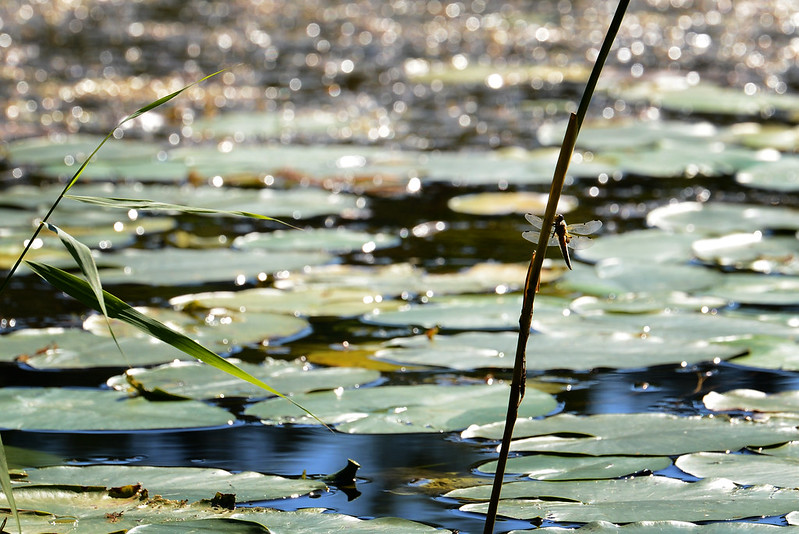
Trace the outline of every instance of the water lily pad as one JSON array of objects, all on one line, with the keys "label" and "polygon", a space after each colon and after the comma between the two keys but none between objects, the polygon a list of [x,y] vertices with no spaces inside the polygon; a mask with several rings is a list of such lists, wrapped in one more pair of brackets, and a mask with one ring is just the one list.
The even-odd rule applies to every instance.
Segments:
[{"label": "water lily pad", "polygon": [[579,297],[572,302],[570,309],[580,314],[593,314],[600,312],[619,314],[653,314],[660,313],[664,309],[697,311],[722,308],[728,305],[728,300],[714,296],[701,295],[695,296],[680,292],[665,291],[657,294],[640,294],[634,293],[612,294],[604,298],[589,296]]},{"label": "water lily pad", "polygon": [[[66,534],[74,532],[78,525],[82,534],[108,534],[110,528],[117,532],[121,530],[134,534],[183,534],[189,532],[204,532],[226,534],[292,534],[296,532],[311,534],[323,534],[339,530],[368,533],[391,534],[446,532],[423,524],[397,518],[386,517],[372,520],[365,520],[316,508],[307,508],[295,511],[285,511],[256,507],[240,507],[231,511],[217,506],[206,500],[195,503],[144,497],[140,489],[128,496],[121,496],[119,492],[96,486],[37,485],[15,489],[16,502],[29,511],[21,512],[24,531],[48,532]],[[5,497],[0,494],[0,504],[6,505]]]},{"label": "water lily pad", "polygon": [[[743,420],[705,417],[682,417],[661,413],[643,413],[639,414],[603,414],[588,416],[577,416],[569,414],[559,414],[543,420],[517,421],[514,431],[514,438],[531,437],[513,440],[511,450],[537,452],[595,455],[634,455],[665,456],[704,451],[735,451],[747,446],[762,446],[779,444],[798,439],[799,431],[791,426],[752,422]],[[471,427],[462,433],[463,438],[501,439],[503,428],[501,423]],[[558,434],[570,435],[562,437]]]},{"label": "water lily pad", "polygon": [[0,428],[30,430],[85,431],[120,431],[152,429],[167,429],[227,426],[232,422],[233,416],[225,410],[196,401],[175,401],[151,402],[140,397],[132,398],[118,391],[57,388],[33,388],[9,387],[0,389]]},{"label": "water lily pad", "polygon": [[760,231],[752,233],[741,233],[731,234],[716,238],[697,240],[693,245],[694,254],[703,262],[731,269],[769,273],[790,274],[799,274],[799,240],[795,237],[765,237]]},{"label": "water lily pad", "polygon": [[656,208],[647,214],[647,223],[667,231],[694,233],[711,236],[718,236],[738,232],[749,232],[769,230],[799,230],[799,211],[784,207],[741,204],[682,202]]},{"label": "water lily pad", "polygon": [[258,276],[281,270],[300,269],[308,265],[317,265],[332,260],[331,256],[321,252],[285,252],[278,254],[267,254],[254,251],[235,251],[227,249],[203,250],[169,249],[145,250],[134,249],[103,255],[99,261],[104,265],[119,265],[118,269],[102,269],[100,275],[104,284],[187,285],[216,281],[232,282],[241,278],[254,281]]},{"label": "water lily pad", "polygon": [[188,309],[221,307],[249,312],[264,312],[268,311],[317,317],[324,316],[350,317],[377,310],[394,310],[403,305],[403,301],[384,300],[381,295],[363,289],[307,286],[302,286],[290,291],[271,288],[256,288],[233,292],[216,292],[182,295],[169,300],[171,305]]},{"label": "water lily pad", "polygon": [[741,347],[747,350],[746,354],[736,358],[732,362],[736,364],[755,368],[774,369],[780,369],[794,371],[799,371],[799,347],[795,340],[782,337],[754,335],[745,335],[736,339],[724,340],[721,344]]},{"label": "water lily pad", "polygon": [[[260,398],[271,396],[264,390],[240,379],[226,374],[202,362],[175,362],[148,369],[139,368],[128,370],[126,375],[120,375],[110,378],[107,383],[111,388],[128,392],[132,389],[126,378],[127,374],[136,381],[139,386],[150,392],[165,392],[171,395],[195,399],[229,398],[233,397]],[[236,365],[258,379],[275,386],[282,393],[287,395],[320,390],[355,387],[378,380],[381,374],[377,371],[348,367],[322,368],[313,368],[302,362],[267,359],[264,363],[256,365],[233,360]]]},{"label": "water lily pad", "polygon": [[799,148],[799,127],[772,123],[764,124],[756,122],[747,122],[733,125],[721,134],[723,138],[753,149],[773,149],[782,152],[796,152]]},{"label": "water lily pad", "polygon": [[740,171],[736,175],[736,181],[747,186],[764,189],[791,192],[799,190],[799,157],[784,156],[775,161],[762,163],[748,167]]},{"label": "water lily pad", "polygon": [[0,360],[5,361],[17,360],[31,367],[42,369],[55,369],[101,367],[125,367],[129,365],[147,365],[188,358],[186,354],[160,341],[150,338],[124,336],[121,331],[118,340],[124,354],[120,353],[114,341],[108,336],[99,336],[84,330],[76,329],[48,328],[46,329],[23,329],[0,337]]},{"label": "water lily pad", "polygon": [[691,247],[695,237],[679,233],[668,232],[655,228],[656,229],[635,230],[613,235],[603,235],[600,239],[595,239],[593,244],[590,248],[580,251],[580,256],[588,262],[596,262],[606,259],[614,258],[624,260],[645,261],[651,263],[665,263],[674,264],[685,263],[693,258]]},{"label": "water lily pad", "polygon": [[[519,191],[517,192],[504,192],[500,193],[490,192],[472,194],[453,197],[448,201],[448,208],[455,212],[476,215],[500,215],[532,213],[544,213],[549,196],[547,194]],[[573,211],[577,205],[577,197],[562,195],[559,200],[557,209],[559,213],[567,213]]]},{"label": "water lily pad", "polygon": [[[366,314],[363,319],[367,323],[396,326],[401,325],[417,325],[427,328],[438,326],[449,329],[476,330],[499,330],[517,328],[521,307],[522,297],[517,295],[466,295],[465,296],[439,297],[430,299],[428,303],[420,305],[413,304],[397,311]],[[559,313],[563,308],[563,301],[557,298],[540,296],[536,300],[535,307],[536,311],[547,309],[552,313]]]},{"label": "water lily pad", "polygon": [[[483,422],[504,420],[509,392],[506,386],[452,386],[419,385],[415,386],[387,386],[349,390],[329,391],[297,395],[292,398],[325,422],[343,433],[382,433],[448,432],[462,429],[472,424]],[[272,425],[289,423],[300,424],[319,424],[299,409],[291,409],[283,399],[275,399],[283,403],[266,400],[250,406],[244,413],[260,418],[264,424]],[[546,414],[556,409],[558,403],[548,394],[532,390],[527,392],[520,408],[519,417],[533,417]]]},{"label": "water lily pad", "polygon": [[[634,336],[609,335],[586,330],[579,337],[566,335],[532,335],[528,341],[526,361],[528,369],[559,369],[586,370],[598,368],[636,368],[667,364],[695,363],[738,355],[745,350],[735,347],[728,347],[720,351],[718,345],[659,340]],[[376,351],[373,358],[410,365],[439,366],[462,370],[481,368],[512,368],[514,364],[517,337],[516,333],[471,332],[451,336],[437,335],[431,341],[425,336],[395,339],[389,347]]]},{"label": "water lily pad", "polygon": [[397,236],[381,233],[373,234],[355,231],[340,227],[299,230],[278,230],[268,233],[252,233],[238,237],[233,242],[233,247],[240,250],[256,249],[276,252],[281,251],[295,251],[299,250],[324,251],[332,253],[343,254],[359,251],[369,253],[381,249],[398,246],[402,240]]},{"label": "water lily pad", "polygon": [[799,391],[786,391],[770,394],[750,389],[737,389],[724,393],[710,392],[702,399],[707,409],[718,411],[743,410],[747,411],[780,413],[785,412],[799,412]]},{"label": "water lily pad", "polygon": [[599,261],[592,269],[575,269],[558,282],[562,288],[600,296],[630,293],[641,294],[670,294],[674,292],[692,292],[711,287],[722,280],[722,274],[696,265],[677,265],[666,263],[654,263],[641,260],[631,260],[612,258]]},{"label": "water lily pad", "polygon": [[[539,534],[567,534],[571,532],[590,534],[727,534],[796,534],[799,530],[788,527],[764,523],[755,523],[732,521],[702,524],[697,524],[684,521],[644,521],[618,525],[604,521],[598,521],[589,523],[578,529],[568,529],[557,527],[548,527],[536,529]],[[530,531],[520,531],[514,530],[507,534],[522,534]]]},{"label": "water lily pad", "polygon": [[799,477],[799,459],[750,454],[734,454],[701,452],[680,456],[675,462],[676,467],[687,473],[700,478],[726,478],[740,485],[763,485],[768,484],[772,486],[792,488],[797,487],[797,477]]},{"label": "water lily pad", "polygon": [[[508,459],[505,472],[509,474],[514,473],[520,473],[537,480],[592,480],[608,478],[616,478],[645,471],[653,472],[665,469],[673,464],[668,457],[638,457],[616,456],[590,457],[545,455],[527,455]],[[495,473],[497,462],[491,461],[479,466],[478,471],[485,473]]]},{"label": "water lily pad", "polygon": [[799,276],[769,276],[761,274],[741,273],[727,273],[723,279],[724,283],[704,291],[713,296],[721,298],[730,303],[757,306],[799,306]]},{"label": "water lily pad", "polygon": [[[692,482],[657,476],[610,480],[545,482],[541,481],[512,482],[503,485],[503,499],[499,505],[499,515],[519,519],[546,518],[553,521],[568,522],[585,522],[602,520],[617,523],[670,520],[699,521],[740,519],[755,516],[781,515],[793,510],[795,506],[793,502],[799,495],[797,490],[777,489],[772,486],[757,486],[742,488],[727,479],[708,479]],[[444,496],[453,498],[486,500],[490,493],[490,486],[478,486],[450,492]],[[463,505],[460,509],[466,512],[486,513],[487,503]]]},{"label": "water lily pad", "polygon": [[88,466],[59,466],[28,470],[27,483],[36,484],[102,486],[109,488],[119,487],[131,484],[141,484],[151,496],[160,495],[166,499],[196,501],[213,498],[216,492],[235,494],[236,502],[260,501],[294,497],[314,491],[326,490],[325,484],[311,479],[291,479],[249,471],[233,473],[224,470],[192,467],[165,467],[106,465]]}]

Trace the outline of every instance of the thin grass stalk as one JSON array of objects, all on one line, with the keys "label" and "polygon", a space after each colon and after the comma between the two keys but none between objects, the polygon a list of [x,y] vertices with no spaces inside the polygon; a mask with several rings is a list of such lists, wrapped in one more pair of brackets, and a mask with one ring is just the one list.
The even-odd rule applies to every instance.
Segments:
[{"label": "thin grass stalk", "polygon": [[[508,408],[504,430],[484,530],[484,534],[491,534],[494,528],[509,450],[515,422],[518,416],[518,408],[524,398],[526,377],[526,347],[531,326],[535,294],[538,288],[545,252],[537,254],[534,252],[529,265],[525,285],[522,309],[519,321],[520,326],[513,374],[510,389]],[[550,237],[550,229],[553,224],[560,195],[576,141],[578,131],[576,114],[572,113],[562,145],[551,187],[549,200],[546,210],[537,248],[538,251],[546,251],[547,243]]]},{"label": "thin grass stalk", "polygon": [[541,251],[538,255],[534,252],[526,276],[522,308],[519,321],[520,326],[505,425],[483,534],[493,533],[510,446],[519,406],[524,398],[526,377],[526,347],[532,322],[535,295],[538,289],[543,262],[563,185],[576,141],[603,67],[611,49],[629,4],[629,0],[620,0],[585,88],[576,114],[571,114],[559,155],[544,216],[544,220],[536,250]]}]

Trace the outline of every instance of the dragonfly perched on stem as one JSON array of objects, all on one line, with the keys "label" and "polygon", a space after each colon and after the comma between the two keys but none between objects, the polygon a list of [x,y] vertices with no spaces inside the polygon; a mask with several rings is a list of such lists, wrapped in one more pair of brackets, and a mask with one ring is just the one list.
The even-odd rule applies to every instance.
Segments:
[{"label": "dragonfly perched on stem", "polygon": [[[546,246],[559,246],[566,265],[571,271],[572,267],[568,248],[578,250],[590,247],[594,242],[586,235],[595,233],[602,225],[602,221],[594,220],[584,223],[567,225],[562,214],[556,214],[552,233]],[[524,216],[534,229],[522,233],[523,238],[534,243],[538,243],[539,234],[543,225],[543,219],[535,215],[529,213]]]}]

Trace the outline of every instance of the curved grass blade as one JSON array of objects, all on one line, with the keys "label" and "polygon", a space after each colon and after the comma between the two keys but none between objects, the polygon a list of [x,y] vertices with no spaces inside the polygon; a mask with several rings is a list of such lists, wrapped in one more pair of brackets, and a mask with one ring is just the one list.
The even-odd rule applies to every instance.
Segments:
[{"label": "curved grass blade", "polygon": [[[275,395],[287,400],[327,427],[324,423],[308,410],[270,386],[188,337],[171,329],[162,323],[141,313],[111,293],[103,290],[103,297],[109,317],[119,319],[176,348],[183,352],[231,375],[253,384]],[[82,279],[55,267],[32,261],[25,261],[29,268],[52,285],[85,305],[98,311],[99,305],[98,300],[89,284]]]},{"label": "curved grass blade", "polygon": [[[114,131],[127,122],[134,119],[147,112],[165,103],[174,98],[187,89],[206,80],[219,74],[228,69],[222,69],[184,87],[151,103],[146,105],[124,118],[113,128],[108,133],[89,156],[85,160],[59,195],[43,218],[42,223],[47,222],[54,211],[69,189],[75,184],[86,167],[92,160],[95,155],[100,149],[113,135]],[[0,285],[0,294],[4,290],[11,278],[14,274],[41,230],[42,225],[39,225],[29,240],[28,243]]]},{"label": "curved grass blade", "polygon": [[10,477],[4,448],[2,443],[2,439],[0,437],[0,487],[6,496],[11,510],[16,522],[19,533],[22,534],[21,524],[18,512],[13,495]]},{"label": "curved grass blade", "polygon": [[273,221],[295,228],[294,226],[278,219],[246,211],[225,210],[166,203],[145,199],[136,199],[109,197],[99,197],[72,195],[66,195],[67,198],[85,203],[90,204],[113,208],[160,211],[174,211],[191,214],[238,216]]},{"label": "curved grass blade", "polygon": [[68,251],[79,266],[94,294],[98,304],[99,310],[103,315],[110,334],[117,348],[130,367],[130,364],[116,337],[111,325],[105,303],[102,286],[98,270],[90,249],[65,231],[54,225],[47,222],[42,223],[51,231],[56,233]]}]

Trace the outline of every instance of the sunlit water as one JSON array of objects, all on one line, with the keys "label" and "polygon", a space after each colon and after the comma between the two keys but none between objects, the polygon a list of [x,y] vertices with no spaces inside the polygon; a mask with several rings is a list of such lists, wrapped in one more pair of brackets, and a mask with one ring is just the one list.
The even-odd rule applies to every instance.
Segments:
[{"label": "sunlit water", "polygon": [[[595,54],[614,6],[612,2],[535,2],[531,12],[526,3],[489,1],[237,2],[170,3],[91,2],[75,7],[58,1],[51,7],[14,0],[0,5],[0,113],[0,137],[7,139],[54,132],[103,133],[128,112],[205,74],[231,65],[233,70],[189,92],[170,110],[141,119],[126,135],[150,137],[168,146],[203,142],[192,127],[195,119],[234,109],[268,110],[289,119],[304,108],[331,111],[349,124],[313,134],[284,134],[281,142],[372,143],[427,150],[537,145],[536,128],[564,116],[561,99],[572,109],[581,87],[557,72],[516,85],[491,75],[472,83],[446,85],[416,77],[442,66],[464,72],[476,66],[507,68],[521,64],[586,65]],[[268,428],[252,422],[216,430],[98,434],[3,432],[4,443],[51,452],[73,463],[125,463],[166,466],[202,466],[294,476],[335,472],[351,457],[360,463],[358,496],[350,501],[343,491],[266,504],[277,508],[324,507],[361,517],[399,516],[465,532],[481,532],[483,518],[457,512],[457,504],[423,493],[423,482],[429,478],[470,475],[476,464],[494,457],[492,444],[463,442],[455,435],[352,436],[311,428]],[[795,92],[797,47],[790,40],[799,21],[784,2],[703,2],[651,0],[632,7],[608,66],[609,79],[642,79],[654,72],[671,72],[691,83],[709,79],[751,92]],[[799,380],[791,373],[760,371],[724,364],[557,374],[580,385],[557,396],[566,412],[585,414],[657,411],[684,414],[704,413],[700,400],[706,391],[750,388],[768,392],[797,388]],[[673,180],[654,189],[645,179],[632,179],[607,184],[594,199],[585,194],[593,184],[577,183],[568,193],[584,197],[576,218],[600,215],[611,233],[642,227],[646,210],[674,199],[693,199],[710,189],[716,199],[797,205],[796,198],[745,190],[727,180]],[[384,263],[411,260],[429,269],[452,270],[484,260],[524,261],[525,252],[494,247],[486,238],[468,244],[419,242],[350,261]],[[37,282],[19,278],[0,299],[4,317],[14,317],[20,326],[73,325],[83,309]],[[468,191],[445,186],[428,187],[421,198],[372,198],[368,228],[393,231],[441,218],[448,198]],[[96,387],[117,370],[44,372],[7,368],[0,375],[0,385],[54,385]],[[598,94],[592,116],[656,118],[662,111],[649,106],[634,106]],[[116,293],[134,303],[163,303],[171,294],[123,287]],[[316,325],[313,342],[336,343],[348,332],[347,326]],[[4,184],[38,179],[29,169],[0,169]],[[513,230],[511,217],[486,222],[483,235]],[[432,380],[433,375],[387,376],[398,383]],[[528,522],[499,522],[500,530],[531,527]],[[232,289],[227,284],[203,289]]]}]

